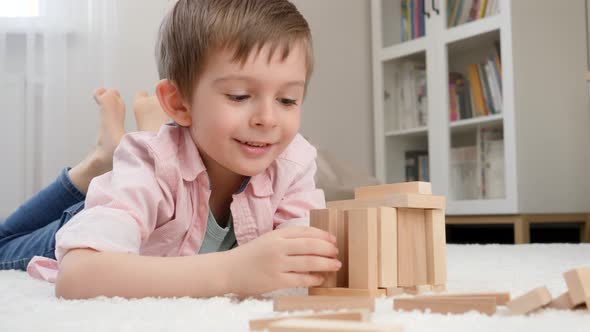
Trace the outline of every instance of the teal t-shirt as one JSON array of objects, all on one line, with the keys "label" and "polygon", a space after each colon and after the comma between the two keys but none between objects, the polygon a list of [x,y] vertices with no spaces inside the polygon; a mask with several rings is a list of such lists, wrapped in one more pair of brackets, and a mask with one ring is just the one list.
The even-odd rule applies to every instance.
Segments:
[{"label": "teal t-shirt", "polygon": [[233,220],[231,212],[227,224],[225,228],[220,227],[210,209],[209,213],[205,235],[204,239],[199,251],[199,254],[201,254],[224,251],[234,248],[237,244],[233,226]]}]

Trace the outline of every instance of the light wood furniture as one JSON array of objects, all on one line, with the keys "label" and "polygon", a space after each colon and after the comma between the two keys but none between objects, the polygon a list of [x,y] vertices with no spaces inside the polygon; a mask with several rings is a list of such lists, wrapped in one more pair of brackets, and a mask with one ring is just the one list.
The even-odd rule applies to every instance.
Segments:
[{"label": "light wood furniture", "polygon": [[484,216],[473,215],[467,216],[446,216],[446,225],[470,225],[475,224],[484,225],[511,224],[514,228],[514,240],[515,244],[519,244],[530,243],[530,225],[537,223],[578,223],[581,225],[580,230],[580,242],[590,242],[590,214],[523,214],[519,215],[506,215]]}]

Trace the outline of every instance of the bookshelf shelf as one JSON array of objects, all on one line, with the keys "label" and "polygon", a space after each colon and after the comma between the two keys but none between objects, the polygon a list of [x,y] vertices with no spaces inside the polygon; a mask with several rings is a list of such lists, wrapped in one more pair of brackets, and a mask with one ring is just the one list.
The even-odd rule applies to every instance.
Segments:
[{"label": "bookshelf shelf", "polygon": [[450,123],[451,129],[456,130],[472,129],[478,126],[485,125],[501,125],[503,118],[503,114],[497,114],[493,115],[485,116],[475,118],[460,120],[455,121]]},{"label": "bookshelf shelf", "polygon": [[[418,155],[421,174],[427,171],[434,193],[447,196],[447,215],[474,215],[540,213],[587,213],[590,208],[590,185],[581,183],[590,168],[590,150],[585,146],[590,140],[590,114],[586,111],[590,100],[587,82],[581,78],[587,71],[585,0],[570,0],[567,6],[552,0],[437,0],[438,14],[432,9],[432,1],[413,0],[371,0],[372,28],[375,149],[375,174],[386,183],[407,181],[409,160]],[[423,5],[431,17],[417,20],[418,16],[408,14],[407,9]],[[485,10],[476,11],[453,9],[459,2],[470,7],[475,3],[488,4]],[[409,62],[421,66],[416,78],[400,71]],[[407,41],[407,30],[424,32],[422,37]],[[419,85],[424,90],[425,94],[418,93],[410,87]],[[420,95],[418,104],[413,98]],[[546,24],[549,17],[553,24]]]},{"label": "bookshelf shelf", "polygon": [[410,56],[417,53],[425,52],[428,41],[426,36],[420,38],[416,39],[382,49],[380,57],[381,61],[385,61],[394,60]]},{"label": "bookshelf shelf", "polygon": [[478,36],[492,31],[499,30],[502,22],[502,17],[496,14],[496,15],[479,19],[475,21],[466,23],[459,26],[453,27],[443,32],[443,40],[447,43],[451,43],[463,40],[469,38]]},{"label": "bookshelf shelf", "polygon": [[426,136],[428,133],[428,128],[425,126],[421,127],[419,127],[410,129],[400,130],[395,130],[386,132],[385,135],[387,137],[399,137],[404,136],[408,137],[417,136]]}]

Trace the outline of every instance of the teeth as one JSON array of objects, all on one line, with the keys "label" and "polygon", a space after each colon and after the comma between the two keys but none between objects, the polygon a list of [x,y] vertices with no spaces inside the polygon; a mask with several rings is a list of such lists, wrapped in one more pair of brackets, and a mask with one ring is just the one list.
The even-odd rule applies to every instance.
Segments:
[{"label": "teeth", "polygon": [[268,144],[261,143],[257,143],[251,142],[239,141],[242,143],[250,146],[257,147],[264,147],[268,145]]}]

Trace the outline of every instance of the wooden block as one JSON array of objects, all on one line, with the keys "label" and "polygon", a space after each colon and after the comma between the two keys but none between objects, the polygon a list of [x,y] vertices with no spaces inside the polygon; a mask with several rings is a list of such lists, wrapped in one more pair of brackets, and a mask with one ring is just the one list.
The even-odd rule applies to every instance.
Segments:
[{"label": "wooden block", "polygon": [[339,252],[337,258],[342,264],[341,268],[337,273],[337,287],[348,287],[348,221],[348,217],[344,210],[338,210],[337,219],[337,245]]},{"label": "wooden block", "polygon": [[397,213],[396,208],[380,207],[377,208],[378,230],[378,248],[377,252],[378,264],[378,287],[385,288],[397,287]]},{"label": "wooden block", "polygon": [[556,298],[553,299],[546,307],[561,310],[570,310],[575,308],[576,306],[574,305],[568,292],[566,292]]},{"label": "wooden block", "polygon": [[506,305],[510,311],[511,315],[527,314],[537,309],[539,309],[551,302],[551,295],[546,287],[540,287],[535,289],[534,289],[527,293],[508,302]]},{"label": "wooden block", "polygon": [[590,267],[584,267],[571,270],[564,273],[564,277],[568,288],[568,292],[570,296],[573,305],[576,306],[585,303],[587,298],[590,297]]},{"label": "wooden block", "polygon": [[278,317],[257,319],[249,321],[249,325],[250,331],[262,331],[266,329],[273,323],[280,320],[297,318],[298,319],[323,319],[336,320],[359,321],[368,321],[369,312],[365,310],[353,310],[349,311],[330,313],[322,313],[306,315],[295,315]]},{"label": "wooden block", "polygon": [[445,292],[447,289],[446,285],[434,285],[432,289],[433,292],[438,293]]},{"label": "wooden block", "polygon": [[374,311],[375,301],[372,297],[363,297],[357,296],[351,297],[337,296],[339,297],[331,296],[279,296],[274,299],[274,311],[286,311],[309,310],[315,311],[326,310],[353,309],[366,309],[370,311]]},{"label": "wooden block", "polygon": [[471,311],[475,311],[489,315],[493,315],[496,311],[496,302],[494,297],[473,297],[461,298],[443,297],[420,297],[397,299],[394,300],[394,309],[399,310],[405,310],[410,311],[414,310],[425,311],[428,309],[433,313],[452,314],[462,314]]},{"label": "wooden block", "polygon": [[402,331],[401,327],[394,325],[389,325],[375,324],[367,322],[341,321],[335,320],[296,319],[286,319],[274,323],[269,326],[269,331],[272,332],[351,332],[400,332]]},{"label": "wooden block", "polygon": [[510,300],[510,293],[504,292],[500,292],[496,293],[466,293],[452,294],[436,295],[430,297],[441,298],[443,297],[448,298],[470,298],[491,297],[495,299],[497,305],[506,305]]},{"label": "wooden block", "polygon": [[[337,239],[338,235],[337,227],[338,215],[338,209],[314,209],[310,211],[310,226],[323,230],[331,234]],[[335,271],[333,272],[329,272],[323,273],[324,278],[324,282],[318,287],[337,287],[337,272]]]},{"label": "wooden block", "polygon": [[445,215],[443,210],[425,210],[426,253],[427,263],[427,283],[433,285],[444,285],[447,281],[446,258],[446,243],[445,220]]},{"label": "wooden block", "polygon": [[405,293],[415,295],[423,294],[432,291],[432,286],[430,285],[416,285],[418,286],[406,287],[402,288],[404,292]]},{"label": "wooden block", "polygon": [[444,210],[446,205],[446,200],[444,196],[427,195],[419,194],[390,194],[381,199],[377,198],[376,199],[358,200],[349,200],[331,201],[326,203],[328,208],[351,209],[386,206],[386,207],[403,208],[430,209],[435,209]]},{"label": "wooden block", "polygon": [[380,198],[384,198],[387,194],[402,193],[400,194],[408,193],[412,193],[430,195],[432,194],[432,187],[430,182],[421,182],[417,181],[415,182],[408,182],[370,186],[361,187],[355,188],[355,200],[362,200]]},{"label": "wooden block", "polygon": [[324,296],[356,296],[373,297],[377,297],[386,296],[386,289],[364,289],[342,288],[309,288],[307,293],[311,296],[323,295]]},{"label": "wooden block", "polygon": [[366,209],[354,209],[346,211],[348,215],[348,250],[349,260],[348,264],[349,268],[349,287],[357,289],[378,289],[378,283],[377,243],[377,213],[375,208],[368,208]]},{"label": "wooden block", "polygon": [[427,269],[426,246],[425,221],[425,214],[423,209],[413,209],[397,208],[398,216],[397,220],[398,226],[398,287],[410,287],[427,284]]},{"label": "wooden block", "polygon": [[404,289],[400,287],[391,287],[387,288],[384,288],[386,292],[386,296],[389,297],[395,296],[399,295],[404,294]]}]

